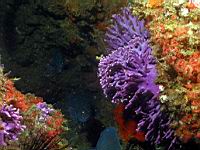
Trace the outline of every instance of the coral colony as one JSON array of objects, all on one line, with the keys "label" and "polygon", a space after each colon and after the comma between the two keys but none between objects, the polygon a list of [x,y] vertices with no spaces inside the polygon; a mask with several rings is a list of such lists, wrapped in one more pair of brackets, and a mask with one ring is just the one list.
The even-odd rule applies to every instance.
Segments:
[{"label": "coral colony", "polygon": [[[112,97],[113,102],[122,101],[128,100],[129,102],[128,107],[133,102],[137,95],[137,93],[144,92],[150,90],[156,96],[159,92],[159,88],[153,83],[156,78],[155,61],[151,54],[151,49],[148,45],[148,41],[146,40],[148,33],[145,29],[143,21],[138,21],[137,18],[132,16],[130,11],[126,8],[122,11],[122,15],[114,15],[115,22],[114,26],[109,29],[106,35],[106,41],[109,47],[111,47],[112,53],[107,56],[101,60],[99,66],[99,70],[100,82],[104,90],[104,94],[109,97]],[[134,95],[131,99],[127,97],[131,97],[129,90],[135,90]],[[115,45],[115,43],[122,43],[125,45],[119,45]],[[129,18],[130,20],[126,19]]]},{"label": "coral colony", "polygon": [[120,14],[113,16],[114,25],[109,28],[107,32],[105,37],[105,41],[108,46],[108,50],[109,54],[101,59],[99,65],[99,71],[100,83],[105,95],[115,103],[121,103],[125,104],[125,109],[134,109],[135,112],[134,117],[137,121],[137,131],[141,131],[145,133],[145,140],[153,144],[158,144],[168,143],[168,149],[174,149],[177,140],[174,134],[174,130],[170,128],[171,121],[167,114],[161,111],[160,103],[158,99],[159,95],[159,87],[155,83],[157,75],[156,68],[156,61],[151,53],[153,52],[148,42],[149,33],[144,26],[144,21],[140,21],[135,17],[131,13],[131,12],[128,8],[124,8]]},{"label": "coral colony", "polygon": [[[0,150],[3,146],[3,149],[19,149],[23,150],[24,145],[30,150],[35,150],[34,147],[38,150],[46,145],[49,147],[56,146],[56,149],[59,149],[62,144],[60,145],[56,142],[49,140],[55,137],[60,139],[59,136],[64,130],[63,124],[64,120],[62,113],[58,110],[55,109],[51,106],[44,102],[42,98],[33,96],[32,94],[23,94],[14,87],[13,81],[7,78],[3,73],[3,68],[0,67],[0,100],[1,98],[0,107]],[[33,139],[37,136],[40,142],[36,143]],[[45,144],[41,144],[41,139],[45,141]],[[42,130],[42,135],[38,131]]]},{"label": "coral colony", "polygon": [[0,112],[1,121],[0,138],[0,145],[7,145],[7,142],[10,141],[14,141],[18,139],[18,135],[23,131],[24,131],[25,127],[21,122],[22,121],[22,117],[19,113],[19,109],[14,108],[12,105],[3,104],[1,107]]}]

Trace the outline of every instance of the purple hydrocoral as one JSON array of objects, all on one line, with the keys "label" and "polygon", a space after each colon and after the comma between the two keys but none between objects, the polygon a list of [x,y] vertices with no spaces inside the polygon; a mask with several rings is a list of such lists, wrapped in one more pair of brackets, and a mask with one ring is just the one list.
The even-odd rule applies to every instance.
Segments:
[{"label": "purple hydrocoral", "polygon": [[107,56],[102,58],[99,64],[99,71],[100,83],[104,91],[104,93],[107,97],[111,98],[113,102],[128,102],[127,107],[131,105],[133,101],[137,98],[137,93],[144,93],[148,91],[148,90],[152,92],[156,97],[159,93],[159,88],[155,85],[154,81],[156,78],[156,74],[155,61],[151,54],[151,49],[148,45],[147,41],[145,41],[138,39],[134,39],[129,41],[128,45],[124,47],[119,47],[118,50],[114,51]]},{"label": "purple hydrocoral", "polygon": [[113,17],[113,26],[110,27],[107,32],[105,36],[105,42],[107,43],[108,47],[107,49],[109,52],[117,49],[120,47],[126,46],[131,39],[135,39],[137,37],[144,39],[147,39],[149,36],[149,34],[147,30],[145,29],[144,24],[144,20],[140,21],[135,17],[131,14],[131,12],[129,8],[124,8],[121,13],[122,14],[114,14]]},{"label": "purple hydrocoral", "polygon": [[138,98],[133,105],[136,115],[139,119],[138,120],[138,126],[137,130],[140,131],[142,131],[146,133],[145,136],[146,141],[152,142],[150,143],[153,144],[158,144],[156,145],[162,144],[164,143],[168,145],[168,149],[175,149],[175,146],[178,145],[177,141],[178,141],[176,136],[175,135],[174,130],[170,128],[170,124],[172,120],[171,120],[167,114],[162,111],[161,112],[161,107],[160,102],[156,99],[152,99],[152,93],[147,92],[147,93],[138,95]]},{"label": "purple hydrocoral", "polygon": [[46,121],[47,117],[49,116],[51,112],[53,112],[54,109],[51,108],[44,102],[40,103],[38,103],[36,107],[41,111],[41,114],[38,119],[39,119],[40,122],[42,122]]},{"label": "purple hydrocoral", "polygon": [[7,145],[7,142],[10,141],[14,141],[18,139],[18,135],[25,129],[25,126],[21,124],[22,118],[22,117],[19,113],[19,109],[15,108],[11,105],[3,104],[3,105],[0,110],[0,119],[1,117],[0,123],[1,127],[0,132],[0,145]]},{"label": "purple hydrocoral", "polygon": [[148,43],[148,33],[144,27],[144,22],[136,19],[136,17],[132,16],[131,12],[128,8],[122,9],[122,13],[113,17],[115,22],[114,26],[111,27],[106,34],[106,41],[108,45],[109,55],[101,59],[99,65],[99,71],[100,83],[105,95],[109,98],[115,103],[121,102],[126,104],[126,108],[130,108],[135,110],[135,117],[138,121],[138,130],[146,132],[145,139],[153,144],[169,143],[169,149],[173,149],[176,142],[176,138],[174,135],[174,130],[170,128],[171,121],[166,113],[161,110],[161,106],[158,100],[159,93],[159,89],[155,82],[157,75],[156,68],[156,64],[155,60],[152,55],[152,50]]}]

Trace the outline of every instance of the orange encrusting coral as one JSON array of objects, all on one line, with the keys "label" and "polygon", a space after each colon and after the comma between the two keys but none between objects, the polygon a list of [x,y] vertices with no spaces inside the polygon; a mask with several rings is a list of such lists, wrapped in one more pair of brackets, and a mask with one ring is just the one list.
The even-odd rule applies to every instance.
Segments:
[{"label": "orange encrusting coral", "polygon": [[[195,51],[189,55],[184,56],[181,52],[181,48],[180,45],[184,45],[187,50],[192,52],[192,48],[191,50],[186,43],[187,43],[186,39],[182,39],[178,38],[180,36],[187,35],[188,28],[181,28],[177,30],[173,33],[164,30],[162,25],[161,27],[160,25],[160,30],[163,31],[164,36],[166,37],[162,37],[161,33],[158,32],[156,36],[157,37],[156,41],[159,43],[162,48],[162,54],[163,56],[167,56],[167,60],[166,60],[175,70],[178,74],[178,75],[184,79],[184,81],[190,81],[190,83],[186,83],[185,87],[188,89],[186,97],[187,97],[188,101],[187,103],[191,106],[191,110],[192,110],[191,114],[186,114],[184,114],[181,120],[182,124],[177,128],[176,133],[182,140],[183,142],[187,142],[191,139],[195,137],[195,138],[199,138],[199,133],[198,129],[200,128],[200,122],[195,119],[196,118],[200,117],[199,112],[200,114],[200,98],[198,94],[191,91],[194,87],[195,85],[200,83],[200,53],[199,51]],[[191,115],[191,118],[189,119],[189,115]],[[187,120],[184,119],[187,118]]]},{"label": "orange encrusting coral", "polygon": [[30,104],[36,104],[44,102],[42,101],[44,100],[40,97],[30,96],[28,98]]},{"label": "orange encrusting coral", "polygon": [[[178,74],[186,80],[190,80],[194,83],[200,83],[200,52],[195,50],[192,54],[193,49],[192,49],[187,45],[188,41],[188,28],[183,26],[178,27],[177,26],[173,32],[169,31],[165,28],[164,24],[155,22],[155,27],[156,25],[157,30],[154,30],[154,36],[151,38],[162,47],[162,54],[163,56],[167,56],[167,60],[166,61],[176,70]],[[184,55],[183,50],[182,52],[183,49],[191,52],[189,55]]]},{"label": "orange encrusting coral", "polygon": [[181,59],[177,60],[175,64],[174,65],[175,70],[176,70],[178,74],[179,72],[179,75],[188,80],[190,80],[194,83],[200,83],[200,52],[197,51],[195,52],[190,56],[186,57],[183,59]]},{"label": "orange encrusting coral", "polygon": [[8,103],[12,104],[13,105],[17,108],[18,108],[23,112],[27,111],[33,104],[37,104],[44,101],[43,100],[41,97],[36,97],[32,95],[31,96],[22,94],[21,92],[17,90],[14,86],[14,83],[10,80],[7,79],[4,84],[3,87],[3,88],[5,91],[3,95],[3,99]]},{"label": "orange encrusting coral", "polygon": [[[197,115],[200,115],[200,93],[199,88],[198,90],[194,91],[196,90],[190,91],[187,92],[187,97],[189,101],[191,104],[191,108],[193,113]],[[194,84],[193,86],[195,87]]]},{"label": "orange encrusting coral", "polygon": [[47,122],[47,123],[51,129],[51,130],[48,131],[48,136],[55,136],[61,134],[63,130],[61,129],[63,128],[61,128],[64,121],[63,115],[59,112],[55,112],[57,113],[54,113],[54,115],[49,117],[46,122]]},{"label": "orange encrusting coral", "polygon": [[148,5],[149,7],[153,7],[153,8],[161,6],[164,1],[165,0],[148,0]]},{"label": "orange encrusting coral", "polygon": [[6,80],[3,86],[4,86],[5,91],[5,95],[4,93],[3,98],[6,102],[11,104],[15,106],[14,107],[18,108],[23,111],[26,111],[28,108],[28,106],[25,100],[25,95],[24,95],[20,92],[14,87],[14,83],[10,80]]},{"label": "orange encrusting coral", "polygon": [[137,122],[134,120],[125,120],[123,116],[123,113],[125,109],[125,106],[124,105],[120,103],[120,104],[116,105],[118,106],[114,109],[114,117],[119,128],[119,134],[122,139],[126,142],[127,142],[132,139],[137,139],[139,141],[144,142],[145,140],[145,136],[144,132],[140,132],[136,131],[137,127]]},{"label": "orange encrusting coral", "polygon": [[200,134],[199,130],[200,126],[200,120],[196,120],[195,117],[196,117],[195,114],[188,114],[184,116],[180,121],[181,123],[179,127],[176,131],[176,133],[180,138],[183,142],[187,143],[190,139],[195,138],[200,139]]},{"label": "orange encrusting coral", "polygon": [[[160,57],[164,59],[166,64],[167,64],[175,70],[178,76],[175,79],[179,85],[184,87],[184,104],[188,107],[183,108],[179,113],[177,122],[178,126],[176,128],[176,135],[182,139],[182,141],[187,142],[193,138],[200,139],[200,91],[200,53],[199,48],[200,48],[198,35],[196,29],[193,29],[194,26],[198,26],[200,19],[193,17],[188,20],[179,15],[177,17],[177,13],[171,11],[165,6],[161,7],[150,9],[154,12],[147,18],[147,26],[151,33],[151,38],[153,42],[159,49]],[[186,5],[186,9],[189,9],[187,16],[198,6],[192,2],[190,2]],[[194,37],[195,41],[192,41]],[[174,101],[178,101],[175,98]],[[151,2],[156,2],[152,0]]]},{"label": "orange encrusting coral", "polygon": [[199,7],[196,5],[194,5],[196,4],[192,2],[188,2],[186,6],[187,8],[191,10]]}]

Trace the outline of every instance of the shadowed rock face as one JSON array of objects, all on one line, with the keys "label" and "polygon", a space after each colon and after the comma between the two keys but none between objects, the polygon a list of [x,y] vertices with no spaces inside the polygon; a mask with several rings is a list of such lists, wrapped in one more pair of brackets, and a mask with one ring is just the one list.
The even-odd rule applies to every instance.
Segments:
[{"label": "shadowed rock face", "polygon": [[[53,4],[53,0],[49,1],[45,0],[43,4],[39,1],[7,0],[9,1],[1,1],[1,31],[1,37],[0,46],[4,48],[2,50],[1,48],[2,62],[5,66],[6,72],[11,71],[11,76],[19,77],[22,79],[16,82],[17,88],[24,92],[32,92],[40,96],[44,97],[47,101],[52,102],[62,97],[68,88],[69,90],[82,87],[84,87],[89,81],[92,85],[95,81],[96,75],[95,67],[96,69],[96,64],[95,55],[99,53],[97,49],[94,41],[90,34],[93,30],[90,23],[82,17],[80,15],[75,17],[74,20],[70,20],[70,15],[63,9],[59,12],[56,11],[57,7],[56,0]],[[91,57],[87,49],[91,49],[94,54]],[[84,79],[91,77],[87,81]],[[91,16],[90,12],[87,16]],[[94,4],[89,7],[94,7]],[[77,77],[81,75],[78,79]]]},{"label": "shadowed rock face", "polygon": [[1,32],[3,32],[3,37],[5,48],[1,53],[2,57],[2,62],[5,66],[5,71],[11,71],[11,76],[16,76],[22,78],[16,84],[17,88],[24,92],[32,92],[39,96],[42,96],[50,102],[52,101],[49,97],[55,100],[64,97],[66,90],[66,84],[69,89],[76,89],[81,87],[91,89],[91,87],[97,91],[96,68],[97,64],[95,56],[104,53],[97,46],[101,39],[100,35],[103,34],[99,31],[104,29],[106,24],[105,21],[111,13],[121,6],[127,3],[121,0],[106,1],[108,0],[98,1],[88,0],[84,2],[80,0],[71,1],[43,0],[42,2],[39,0],[9,0],[5,1],[1,1],[1,10],[0,14],[1,18]]},{"label": "shadowed rock face", "polygon": [[0,15],[2,38],[4,41],[0,43],[4,43],[5,47],[1,52],[3,65],[4,64],[6,72],[11,71],[10,77],[20,77],[21,79],[15,83],[17,88],[24,92],[31,92],[43,97],[49,102],[53,103],[57,100],[63,98],[67,90],[70,94],[72,89],[82,88],[98,92],[99,88],[96,78],[97,66],[96,55],[101,55],[103,48],[99,49],[97,45],[104,45],[100,42],[102,33],[99,31],[105,29],[105,21],[111,13],[111,11],[115,11],[120,6],[126,4],[120,0],[106,1],[96,2],[92,0],[87,0],[87,8],[85,2],[79,0],[62,2],[55,0],[45,0],[41,2],[40,0],[8,0],[6,1],[1,1],[1,8]]}]

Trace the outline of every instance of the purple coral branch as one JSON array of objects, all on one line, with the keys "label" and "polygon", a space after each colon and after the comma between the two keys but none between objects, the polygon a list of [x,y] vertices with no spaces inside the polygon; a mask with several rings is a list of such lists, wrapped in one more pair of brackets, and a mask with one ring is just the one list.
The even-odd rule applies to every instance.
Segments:
[{"label": "purple coral branch", "polygon": [[148,31],[144,27],[144,21],[140,21],[135,17],[131,13],[131,12],[128,8],[124,8],[121,14],[113,15],[114,25],[109,28],[105,36],[105,40],[108,46],[109,55],[104,57],[100,60],[99,67],[99,71],[100,83],[105,95],[112,100],[113,103],[117,103],[121,102],[126,104],[126,109],[134,109],[136,114],[136,118],[138,118],[138,131],[142,131],[146,133],[145,137],[146,141],[148,141],[153,144],[169,143],[168,149],[174,149],[177,140],[174,134],[174,130],[170,128],[170,120],[167,114],[161,111],[161,106],[158,100],[159,92],[160,92],[158,87],[155,83],[156,77],[157,79],[156,63],[155,59],[152,54],[152,50],[148,42]]},{"label": "purple coral branch", "polygon": [[21,132],[25,129],[25,126],[21,124],[22,118],[22,117],[19,113],[19,109],[14,108],[12,105],[3,104],[3,105],[0,110],[0,116],[1,120],[0,123],[1,127],[0,134],[0,145],[7,145],[8,140],[9,141],[13,141],[17,140],[17,138]]},{"label": "purple coral branch", "polygon": [[128,45],[128,43],[131,39],[135,39],[136,37],[140,37],[144,39],[147,39],[149,36],[149,34],[147,30],[145,29],[144,24],[144,20],[140,21],[139,22],[138,18],[133,16],[129,8],[124,8],[121,13],[122,14],[114,14],[113,17],[114,24],[108,30],[105,36],[105,42],[106,42],[108,46],[107,50],[110,51],[112,51],[118,49],[118,48],[123,46]]},{"label": "purple coral branch", "polygon": [[51,108],[46,104],[48,103],[43,102],[41,103],[39,103],[36,105],[37,107],[41,112],[41,113],[38,119],[39,119],[40,123],[41,122],[47,121],[46,120],[50,114],[51,113],[55,110]]}]

